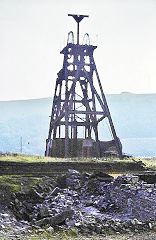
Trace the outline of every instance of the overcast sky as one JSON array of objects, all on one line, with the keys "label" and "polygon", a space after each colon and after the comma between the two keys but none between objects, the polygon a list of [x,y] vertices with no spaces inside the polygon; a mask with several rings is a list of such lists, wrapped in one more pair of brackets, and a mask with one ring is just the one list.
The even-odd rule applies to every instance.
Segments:
[{"label": "overcast sky", "polygon": [[25,99],[34,98],[53,97],[54,89],[57,73],[62,68],[63,60],[60,50],[65,46],[68,32],[72,30],[76,33],[76,24],[72,18],[68,17],[68,13],[77,14],[88,14],[89,18],[84,19],[80,25],[80,32],[82,37],[85,32],[90,33],[91,43],[99,46],[95,51],[94,57],[103,87],[105,93],[119,93],[125,91],[136,93],[156,93],[156,0],[0,0],[0,96],[0,100]]}]

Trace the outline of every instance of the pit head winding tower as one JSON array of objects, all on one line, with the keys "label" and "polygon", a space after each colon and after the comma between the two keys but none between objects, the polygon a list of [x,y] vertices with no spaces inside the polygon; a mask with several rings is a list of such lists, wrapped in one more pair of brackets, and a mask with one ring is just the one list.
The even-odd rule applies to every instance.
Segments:
[{"label": "pit head winding tower", "polygon": [[[64,55],[63,68],[58,72],[58,76],[56,82],[51,115],[48,139],[46,141],[46,148],[45,155],[55,157],[94,157],[92,156],[99,157],[104,156],[106,151],[111,147],[114,147],[120,158],[122,158],[122,147],[119,138],[117,137],[110,113],[95,63],[93,55],[94,51],[97,47],[90,44],[89,35],[85,33],[82,44],[79,43],[79,25],[82,20],[89,16],[85,15],[80,15],[70,14],[67,16],[72,16],[77,23],[77,40],[75,45],[74,40],[74,36],[73,32],[68,32],[68,39],[66,47],[60,53]],[[106,117],[108,120],[113,138],[113,141],[106,142],[99,140],[98,126]],[[80,138],[79,135],[83,135]]]}]

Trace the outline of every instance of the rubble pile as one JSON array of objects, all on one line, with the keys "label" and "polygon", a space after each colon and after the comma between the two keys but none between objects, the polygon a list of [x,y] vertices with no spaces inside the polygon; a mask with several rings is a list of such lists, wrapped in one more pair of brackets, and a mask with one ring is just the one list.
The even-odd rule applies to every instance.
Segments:
[{"label": "rubble pile", "polygon": [[55,231],[59,227],[69,229],[86,234],[91,234],[95,233],[102,234],[106,232],[113,233],[125,233],[145,231],[155,228],[156,220],[156,191],[155,184],[148,184],[142,181],[139,181],[137,176],[131,175],[122,175],[115,179],[106,173],[100,172],[95,172],[91,174],[85,173],[80,173],[75,170],[69,170],[67,174],[61,175],[57,177],[56,181],[49,177],[45,177],[45,185],[38,184],[26,193],[21,191],[13,195],[12,201],[10,205],[10,208],[18,220],[28,221],[30,225],[39,227],[40,228],[47,226]]},{"label": "rubble pile", "polygon": [[6,205],[0,204],[0,239],[14,239],[13,236],[14,236],[16,240],[17,238],[15,237],[32,233],[32,228],[30,224],[26,221],[23,220],[19,221],[15,218],[15,216],[11,213]]}]

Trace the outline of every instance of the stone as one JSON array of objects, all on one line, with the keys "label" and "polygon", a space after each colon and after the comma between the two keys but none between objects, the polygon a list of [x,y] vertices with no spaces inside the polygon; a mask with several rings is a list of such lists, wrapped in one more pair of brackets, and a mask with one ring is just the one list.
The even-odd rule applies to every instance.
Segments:
[{"label": "stone", "polygon": [[44,231],[44,229],[40,228],[36,231],[39,233],[43,233]]},{"label": "stone", "polygon": [[131,223],[134,225],[142,224],[143,223],[138,220],[138,219],[134,218],[136,219],[131,220]]},{"label": "stone", "polygon": [[72,175],[79,175],[80,177],[80,172],[79,172],[76,170],[72,169],[68,169],[68,173]]},{"label": "stone", "polygon": [[99,180],[107,182],[111,182],[114,178],[108,174],[104,172],[100,171],[94,171],[90,176],[90,178],[95,178]]},{"label": "stone", "polygon": [[68,218],[72,218],[71,217],[73,214],[74,213],[73,210],[64,210],[63,212],[56,215],[52,217],[50,217],[44,218],[36,222],[36,225],[41,227],[46,225],[49,224],[51,225],[49,226],[55,226],[60,224],[64,222],[66,222],[64,221]]},{"label": "stone", "polygon": [[67,176],[65,175],[61,175],[57,176],[57,186],[62,189],[66,188],[67,187],[67,183],[66,182]]},{"label": "stone", "polygon": [[74,213],[74,211],[70,209],[69,210],[65,210],[62,212],[58,214],[53,217],[50,218],[50,225],[53,226],[58,225],[64,222],[65,222],[65,221],[68,217],[70,219]]},{"label": "stone", "polygon": [[30,199],[31,197],[33,201],[34,200],[36,202],[41,202],[43,200],[43,196],[34,189],[33,188],[29,191],[28,195],[29,193]]},{"label": "stone", "polygon": [[82,223],[81,222],[77,222],[76,221],[75,226],[78,227],[82,226]]},{"label": "stone", "polygon": [[68,227],[72,227],[75,226],[75,220],[69,219],[67,218],[65,221],[65,223]]},{"label": "stone", "polygon": [[83,212],[89,216],[99,216],[100,215],[100,211],[96,208],[92,206],[88,206],[90,207],[85,207],[82,209],[82,213]]},{"label": "stone", "polygon": [[50,218],[48,217],[46,218],[41,219],[37,221],[36,221],[35,225],[39,227],[45,226],[46,225],[50,223]]},{"label": "stone", "polygon": [[40,209],[40,217],[43,218],[49,216],[49,210],[46,206],[42,206]]},{"label": "stone", "polygon": [[152,229],[152,225],[149,221],[149,228]]},{"label": "stone", "polygon": [[50,196],[55,196],[62,191],[61,190],[59,187],[55,187],[51,193]]},{"label": "stone", "polygon": [[5,225],[1,224],[0,228],[4,230],[6,228]]},{"label": "stone", "polygon": [[54,233],[54,228],[51,226],[47,228],[46,231],[50,233]]}]

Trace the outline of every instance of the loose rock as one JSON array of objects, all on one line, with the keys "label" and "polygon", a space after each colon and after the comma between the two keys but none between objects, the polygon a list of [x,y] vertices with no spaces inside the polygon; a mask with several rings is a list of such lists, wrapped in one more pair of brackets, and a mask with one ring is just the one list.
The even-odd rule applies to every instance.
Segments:
[{"label": "loose rock", "polygon": [[57,176],[57,182],[51,183],[50,178],[45,179],[46,183],[51,184],[49,189],[48,185],[44,189],[40,186],[26,193],[20,192],[13,196],[10,206],[15,216],[19,219],[29,221],[30,226],[32,224],[41,227],[49,225],[49,231],[53,231],[56,226],[64,226],[69,229],[77,229],[76,231],[86,234],[105,234],[105,232],[114,233],[126,233],[147,231],[153,229],[156,223],[156,190],[154,184],[147,184],[142,181],[139,181],[139,177],[132,175],[123,175],[115,179],[108,175],[102,172],[95,172],[92,174],[80,173],[74,170],[70,170],[67,174]]}]

